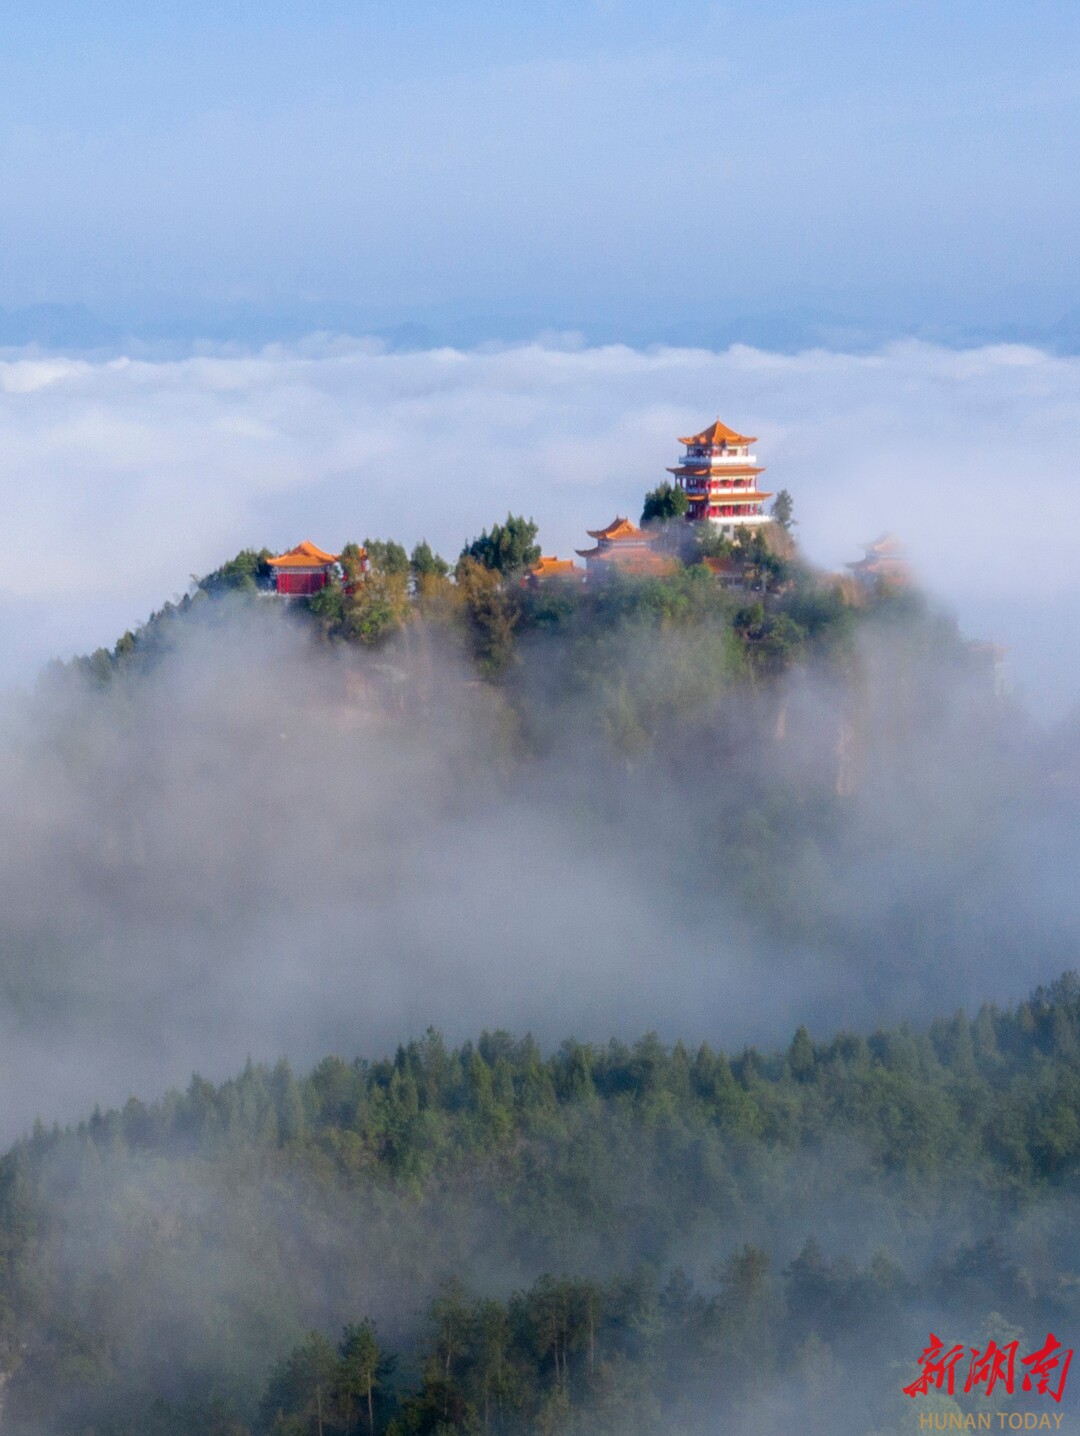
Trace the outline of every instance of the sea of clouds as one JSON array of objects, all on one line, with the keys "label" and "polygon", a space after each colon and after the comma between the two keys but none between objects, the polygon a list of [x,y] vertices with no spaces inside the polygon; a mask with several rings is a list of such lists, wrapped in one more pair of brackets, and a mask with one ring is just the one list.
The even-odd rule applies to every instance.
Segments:
[{"label": "sea of clouds", "polygon": [[810,351],[789,356],[740,346],[725,349],[584,347],[568,335],[523,345],[392,353],[374,342],[323,338],[254,353],[212,352],[175,360],[60,357],[10,350],[0,362],[0,494],[7,523],[0,579],[0,683],[27,682],[46,659],[111,644],[121,632],[243,546],[288,547],[305,536],[329,548],[367,536],[429,541],[449,555],[509,510],[535,516],[545,552],[569,553],[617,512],[637,517],[642,497],[681,453],[675,439],[716,417],[758,436],[767,489],[793,492],[802,543],[811,559],[831,568],[859,555],[860,545],[888,529],[902,537],[929,587],[957,610],[967,633],[1007,643],[1018,685],[1035,709],[1062,711],[1080,688],[1080,579],[1074,557],[1080,516],[1076,447],[1080,426],[1080,359],[1006,344],[962,351],[915,342],[899,342],[870,355]]}]

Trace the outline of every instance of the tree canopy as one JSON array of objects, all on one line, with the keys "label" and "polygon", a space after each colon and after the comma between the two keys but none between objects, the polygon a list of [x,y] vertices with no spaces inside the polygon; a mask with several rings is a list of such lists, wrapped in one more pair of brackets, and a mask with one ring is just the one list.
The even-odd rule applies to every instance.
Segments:
[{"label": "tree canopy", "polygon": [[485,528],[480,537],[467,544],[462,552],[461,559],[471,559],[488,569],[508,577],[518,574],[538,561],[541,553],[540,546],[535,542],[538,526],[534,521],[508,513],[505,523],[493,525],[490,534]]},{"label": "tree canopy", "polygon": [[652,523],[664,523],[684,517],[690,505],[687,496],[682,488],[664,480],[658,487],[646,494],[641,517],[642,526]]}]

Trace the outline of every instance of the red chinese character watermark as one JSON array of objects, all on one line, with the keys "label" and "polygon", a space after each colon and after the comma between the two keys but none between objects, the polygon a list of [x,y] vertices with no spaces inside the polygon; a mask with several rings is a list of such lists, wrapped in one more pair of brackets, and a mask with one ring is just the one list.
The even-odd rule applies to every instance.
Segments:
[{"label": "red chinese character watermark", "polygon": [[[1042,1348],[1022,1358],[1020,1363],[1025,1369],[1021,1389],[1050,1395],[1057,1403],[1061,1401],[1073,1352],[1065,1349],[1051,1332]],[[999,1383],[1009,1395],[1015,1394],[1017,1342],[1013,1341],[1000,1348],[992,1339],[984,1351],[972,1348],[963,1390],[966,1395],[983,1386],[988,1397]],[[954,1395],[956,1368],[966,1353],[963,1345],[955,1345],[947,1351],[940,1338],[931,1332],[930,1343],[918,1359],[920,1374],[915,1381],[902,1388],[912,1398],[926,1394],[932,1389]]]},{"label": "red chinese character watermark", "polygon": [[[1022,1365],[1029,1368],[1023,1379],[1023,1390],[1031,1391],[1034,1377],[1037,1383],[1036,1388],[1039,1394],[1050,1394],[1056,1402],[1060,1402],[1064,1389],[1069,1367],[1073,1354],[1072,1348],[1063,1354],[1063,1359],[1057,1354],[1063,1352],[1062,1344],[1049,1332],[1045,1344],[1040,1350],[1022,1359]],[[1060,1374],[1056,1389],[1050,1390],[1050,1376],[1060,1365]]]},{"label": "red chinese character watermark", "polygon": [[956,1345],[944,1356],[944,1343],[931,1331],[929,1345],[920,1356],[918,1363],[922,1369],[921,1374],[912,1385],[904,1388],[905,1393],[913,1398],[919,1395],[925,1395],[932,1384],[939,1392],[944,1387],[951,1396],[954,1391],[954,1368],[964,1354],[964,1346]]},{"label": "red chinese character watermark", "polygon": [[985,1384],[985,1395],[990,1396],[999,1381],[1003,1383],[1007,1392],[1011,1394],[1014,1389],[1014,1365],[1019,1341],[1014,1341],[1000,1349],[992,1339],[985,1351],[980,1353],[977,1349],[972,1349],[971,1361],[964,1387],[965,1395],[980,1385]]}]

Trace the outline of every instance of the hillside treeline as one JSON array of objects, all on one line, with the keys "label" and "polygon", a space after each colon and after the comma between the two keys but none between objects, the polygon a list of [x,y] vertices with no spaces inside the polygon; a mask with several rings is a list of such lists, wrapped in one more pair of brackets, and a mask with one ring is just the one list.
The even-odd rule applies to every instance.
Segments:
[{"label": "hillside treeline", "polygon": [[201,1079],[149,1106],[135,1100],[68,1130],[38,1128],[0,1162],[0,1308],[6,1373],[4,1429],[22,1433],[377,1432],[706,1431],[731,1421],[752,1432],[798,1415],[801,1430],[899,1431],[912,1421],[910,1400],[897,1394],[933,1326],[960,1343],[1074,1332],[1080,1322],[1075,1200],[1080,1169],[1080,983],[1070,974],[1015,1007],[820,1042],[800,1028],[785,1051],[730,1054],[645,1038],[631,1046],[568,1043],[546,1056],[533,1041],[494,1032],[452,1051],[433,1031],[380,1062],[328,1058],[306,1077],[252,1064],[219,1087]]},{"label": "hillside treeline", "polygon": [[[658,525],[658,548],[672,567],[666,576],[639,577],[613,569],[606,581],[585,586],[578,580],[555,578],[533,585],[524,580],[540,552],[533,522],[512,515],[467,545],[453,567],[422,542],[409,554],[397,541],[369,539],[344,545],[339,572],[319,594],[290,603],[292,615],[307,620],[325,643],[375,651],[407,641],[410,631],[422,630],[489,680],[512,681],[519,666],[536,657],[537,645],[568,649],[571,659],[602,636],[652,630],[711,630],[714,646],[697,657],[726,674],[775,675],[802,657],[850,652],[855,609],[866,605],[856,586],[816,572],[802,562],[787,532],[777,523],[736,543],[674,521]],[[99,684],[119,674],[150,669],[173,649],[178,624],[215,621],[207,599],[251,600],[273,589],[269,550],[249,549],[193,583],[190,593],[166,605],[137,630],[125,633],[112,650],[102,649],[73,663],[74,670]],[[734,560],[740,580],[735,591],[718,582],[707,561],[719,554]],[[904,608],[922,606],[910,595],[880,592],[870,600],[888,599]]]}]

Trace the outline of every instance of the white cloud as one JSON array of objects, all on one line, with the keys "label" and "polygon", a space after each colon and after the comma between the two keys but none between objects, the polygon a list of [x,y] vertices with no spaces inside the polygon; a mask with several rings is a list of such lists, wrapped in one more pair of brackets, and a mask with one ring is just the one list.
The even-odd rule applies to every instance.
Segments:
[{"label": "white cloud", "polygon": [[[16,353],[0,365],[0,485],[7,527],[0,600],[7,617],[0,672],[23,678],[50,655],[104,643],[243,545],[286,546],[305,536],[329,546],[366,535],[394,535],[409,544],[424,536],[453,556],[463,541],[513,508],[538,519],[545,549],[566,553],[616,511],[636,514],[643,494],[677,457],[676,436],[716,415],[757,435],[768,487],[792,490],[803,543],[815,560],[836,566],[884,527],[902,535],[931,587],[959,609],[965,622],[1023,648],[1037,637],[1048,651],[1064,644],[1067,662],[1054,668],[1053,697],[1070,696],[1080,675],[1072,638],[1080,593],[1074,557],[1080,514],[1075,451],[1080,425],[1080,361],[1014,345],[955,351],[908,341],[867,356],[814,351],[790,357],[737,346],[724,352],[560,344],[388,354],[370,343],[313,342],[249,355],[204,355],[173,362],[54,360]],[[1029,685],[1044,681],[1033,659],[1022,658]]]}]

